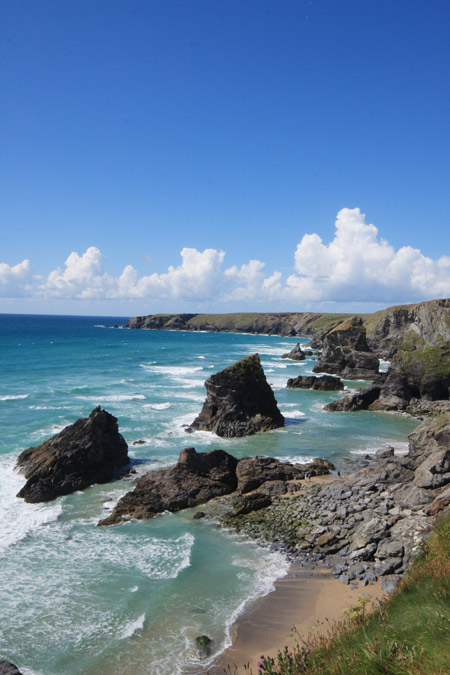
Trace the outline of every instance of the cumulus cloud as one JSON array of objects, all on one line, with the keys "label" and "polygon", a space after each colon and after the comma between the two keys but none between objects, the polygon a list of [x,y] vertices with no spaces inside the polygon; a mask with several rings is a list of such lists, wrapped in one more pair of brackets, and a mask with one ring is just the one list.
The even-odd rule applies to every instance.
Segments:
[{"label": "cumulus cloud", "polygon": [[284,277],[280,271],[266,272],[265,262],[254,259],[223,269],[225,252],[214,249],[183,248],[180,253],[182,262],[177,266],[169,266],[167,271],[143,276],[131,265],[126,265],[119,276],[112,276],[105,269],[105,259],[97,247],[91,246],[83,253],[71,252],[62,267],[54,269],[47,277],[33,275],[28,259],[14,266],[0,262],[0,296],[7,297],[51,298],[84,300],[93,299],[139,299],[188,302],[212,301],[216,306],[223,302],[272,304],[275,310],[282,304],[293,309],[324,303],[375,303],[390,304],[450,296],[450,256],[444,255],[436,261],[424,255],[419,250],[406,245],[396,250],[380,236],[377,226],[365,222],[365,215],[357,208],[343,208],[337,215],[334,238],[326,244],[317,233],[304,234],[293,255],[292,272]]},{"label": "cumulus cloud", "polygon": [[10,297],[20,297],[25,296],[31,292],[31,285],[33,278],[29,260],[26,259],[21,262],[13,266],[6,263],[0,263],[0,296],[5,298]]},{"label": "cumulus cloud", "polygon": [[141,278],[133,266],[127,265],[119,277],[115,278],[104,271],[104,258],[98,247],[90,246],[82,256],[73,251],[66,260],[64,269],[58,268],[52,271],[38,289],[40,297],[74,298],[78,299],[99,298],[113,299],[124,298],[169,298],[202,300],[208,298],[217,290],[224,253],[213,249],[206,249],[202,252],[192,248],[183,248],[181,252],[182,263],[178,267],[170,266],[167,272],[161,274],[155,273]]},{"label": "cumulus cloud", "polygon": [[325,245],[317,234],[305,234],[295,251],[295,272],[286,279],[286,294],[293,299],[307,298],[313,301],[360,301],[387,302],[406,299],[424,299],[450,294],[450,268],[448,256],[435,261],[425,256],[417,249],[405,246],[396,251],[388,242],[379,236],[377,226],[365,223],[365,215],[357,208],[351,209],[345,208],[339,211],[336,221],[334,239]]}]

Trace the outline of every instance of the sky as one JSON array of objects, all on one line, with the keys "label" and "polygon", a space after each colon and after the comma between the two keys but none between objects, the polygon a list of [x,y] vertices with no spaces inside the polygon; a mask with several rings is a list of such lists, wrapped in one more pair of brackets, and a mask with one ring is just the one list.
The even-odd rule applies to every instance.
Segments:
[{"label": "sky", "polygon": [[444,0],[97,0],[1,0],[0,11],[0,312],[128,316],[161,312],[300,311],[373,311],[392,305],[450,296],[450,4]]}]

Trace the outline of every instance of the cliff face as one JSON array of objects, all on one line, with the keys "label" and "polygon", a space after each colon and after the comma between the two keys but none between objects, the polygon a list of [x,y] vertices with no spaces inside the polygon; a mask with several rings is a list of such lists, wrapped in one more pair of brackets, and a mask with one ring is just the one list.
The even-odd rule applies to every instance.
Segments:
[{"label": "cliff face", "polygon": [[293,313],[230,313],[228,314],[160,314],[136,317],[131,318],[124,327],[135,329],[155,329],[221,332],[240,332],[260,334],[271,334],[287,336],[312,336],[321,335],[351,314]]},{"label": "cliff face", "polygon": [[399,348],[408,348],[429,345],[436,345],[442,342],[450,341],[450,299],[441,299],[416,304],[394,307],[375,313],[366,319],[367,341],[372,350],[386,353],[389,358]]},{"label": "cliff face", "polygon": [[[299,312],[297,313],[240,313],[218,314],[158,314],[131,318],[126,324],[126,328],[143,329],[157,329],[224,332],[244,332],[260,334],[270,334],[313,337],[320,339],[345,319],[354,315],[344,313],[336,314]],[[401,345],[412,346],[435,345],[443,341],[450,341],[450,299],[440,299],[408,305],[396,306],[371,314],[361,314],[367,333],[367,343],[372,351],[390,357]]]}]

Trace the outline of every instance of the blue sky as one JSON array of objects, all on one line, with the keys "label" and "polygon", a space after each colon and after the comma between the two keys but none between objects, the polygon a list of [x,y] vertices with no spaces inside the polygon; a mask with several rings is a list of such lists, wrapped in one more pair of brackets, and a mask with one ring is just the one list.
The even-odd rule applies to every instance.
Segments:
[{"label": "blue sky", "polygon": [[0,145],[0,311],[130,315],[166,311],[365,310],[450,295],[450,5],[443,0],[292,0],[76,0],[2,0],[0,7]]}]

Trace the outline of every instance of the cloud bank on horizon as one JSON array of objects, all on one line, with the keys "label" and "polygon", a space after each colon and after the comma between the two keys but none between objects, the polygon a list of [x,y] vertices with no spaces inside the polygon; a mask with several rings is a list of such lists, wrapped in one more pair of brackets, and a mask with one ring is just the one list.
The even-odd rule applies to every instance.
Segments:
[{"label": "cloud bank on horizon", "polygon": [[247,301],[278,304],[363,303],[387,303],[412,302],[450,296],[450,256],[444,255],[436,260],[423,255],[420,250],[405,245],[396,251],[387,241],[379,236],[378,228],[365,222],[365,215],[357,208],[342,208],[337,215],[334,238],[327,244],[316,234],[305,234],[297,246],[294,256],[293,272],[285,278],[278,270],[267,276],[264,261],[251,260],[239,266],[224,268],[225,252],[214,249],[199,250],[185,247],[181,251],[181,265],[168,267],[167,272],[141,276],[133,266],[127,264],[118,278],[105,272],[105,261],[100,249],[91,245],[82,255],[71,252],[62,268],[53,269],[46,277],[34,272],[29,259],[12,266],[4,262],[0,263],[0,298],[103,300],[134,299],[191,301],[198,302],[213,301],[217,303]]}]

